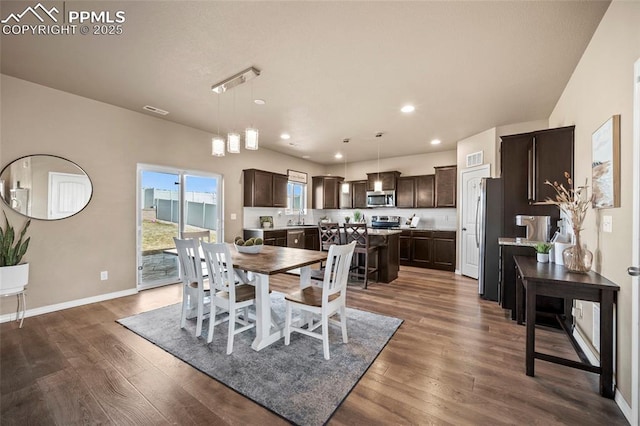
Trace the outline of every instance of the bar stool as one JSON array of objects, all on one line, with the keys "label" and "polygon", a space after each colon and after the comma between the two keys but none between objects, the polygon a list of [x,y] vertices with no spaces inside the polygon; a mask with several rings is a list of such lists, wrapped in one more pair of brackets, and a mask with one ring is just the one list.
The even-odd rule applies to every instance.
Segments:
[{"label": "bar stool", "polygon": [[[356,271],[356,276],[364,279],[364,288],[367,288],[369,276],[375,272],[377,282],[379,279],[379,271],[377,257],[379,246],[370,244],[370,239],[367,230],[367,225],[364,223],[345,223],[344,226],[346,245],[354,241],[356,242],[354,261],[355,265],[351,268]],[[370,256],[376,256],[375,266],[370,266]],[[361,258],[364,258],[364,265],[361,264]],[[362,273],[359,272],[363,269]]]}]

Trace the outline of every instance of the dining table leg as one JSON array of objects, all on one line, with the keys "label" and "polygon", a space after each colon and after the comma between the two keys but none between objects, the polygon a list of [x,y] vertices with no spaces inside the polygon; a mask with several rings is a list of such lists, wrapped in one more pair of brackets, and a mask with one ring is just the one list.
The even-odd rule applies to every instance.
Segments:
[{"label": "dining table leg", "polygon": [[257,351],[263,349],[278,340],[284,336],[283,328],[277,327],[272,333],[272,317],[271,302],[269,292],[269,275],[261,274],[255,274],[256,278],[255,282],[256,288],[256,336],[252,344],[252,348]]}]

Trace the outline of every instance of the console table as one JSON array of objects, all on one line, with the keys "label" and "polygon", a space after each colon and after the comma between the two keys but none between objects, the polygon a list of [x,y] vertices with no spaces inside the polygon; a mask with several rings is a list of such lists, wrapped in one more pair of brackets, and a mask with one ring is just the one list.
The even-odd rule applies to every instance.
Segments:
[{"label": "console table", "polygon": [[[526,374],[534,377],[534,359],[538,359],[600,374],[600,380],[599,389],[602,396],[613,399],[614,395],[613,382],[613,330],[614,316],[613,307],[619,286],[598,274],[592,271],[585,274],[569,272],[564,266],[551,263],[538,263],[535,258],[523,256],[513,256],[520,275],[522,285],[516,284],[516,310],[522,309],[523,289],[526,289]],[[535,351],[535,329],[536,299],[537,295],[560,297],[571,303],[575,299],[596,302],[600,302],[600,366],[592,365],[577,344],[565,322],[560,317],[558,320],[569,338],[581,361],[579,362]],[[521,318],[521,312],[516,315]]]}]

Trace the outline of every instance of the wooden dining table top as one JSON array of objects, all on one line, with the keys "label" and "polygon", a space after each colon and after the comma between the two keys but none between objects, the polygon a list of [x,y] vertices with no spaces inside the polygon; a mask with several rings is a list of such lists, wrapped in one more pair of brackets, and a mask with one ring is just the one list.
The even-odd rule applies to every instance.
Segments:
[{"label": "wooden dining table top", "polygon": [[261,274],[272,275],[285,272],[293,269],[310,265],[326,260],[327,256],[327,252],[321,251],[265,245],[263,247],[260,253],[253,254],[239,253],[233,244],[227,243],[230,251],[234,268]]}]

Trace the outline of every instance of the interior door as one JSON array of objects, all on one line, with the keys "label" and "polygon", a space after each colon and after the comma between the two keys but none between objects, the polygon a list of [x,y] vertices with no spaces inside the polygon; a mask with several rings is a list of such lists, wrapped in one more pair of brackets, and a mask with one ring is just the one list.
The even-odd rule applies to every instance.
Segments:
[{"label": "interior door", "polygon": [[633,134],[634,146],[633,183],[634,187],[632,260],[634,264],[629,268],[629,272],[632,277],[632,387],[632,424],[639,424],[640,420],[640,278],[638,274],[640,267],[640,58],[634,65],[634,93]]},{"label": "interior door", "polygon": [[477,217],[478,213],[478,203],[480,195],[480,182],[482,178],[490,176],[490,164],[480,166],[463,170],[461,174],[461,185],[462,189],[461,194],[462,201],[461,218],[461,274],[477,279],[479,271],[479,247]]}]

